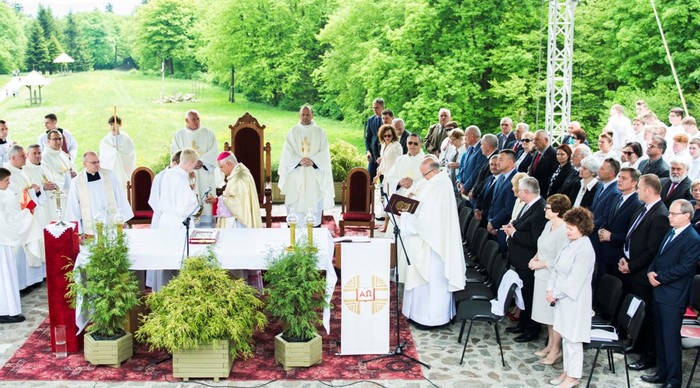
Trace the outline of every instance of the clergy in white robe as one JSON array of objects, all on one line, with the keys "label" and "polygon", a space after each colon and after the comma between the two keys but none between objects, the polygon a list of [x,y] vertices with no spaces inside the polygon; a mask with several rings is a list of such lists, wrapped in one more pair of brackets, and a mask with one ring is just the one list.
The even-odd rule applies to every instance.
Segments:
[{"label": "clergy in white robe", "polygon": [[[27,147],[27,151],[28,161],[23,168],[31,183],[41,186],[44,198],[40,206],[35,209],[34,214],[40,227],[44,227],[50,223],[58,220],[57,205],[56,198],[58,185],[51,181],[52,174],[44,162],[42,164],[42,153],[41,148],[38,144],[34,144]],[[65,197],[61,197],[61,206],[65,209]]]},{"label": "clergy in white robe", "polygon": [[61,149],[63,141],[63,136],[57,131],[49,131],[47,147],[43,148],[42,161],[48,168],[52,175],[48,179],[60,186],[61,189],[67,193],[70,186],[71,179],[77,175],[73,168],[73,165],[67,154]]},{"label": "clergy in white robe", "polygon": [[125,132],[121,131],[121,125],[122,121],[119,116],[111,116],[108,122],[111,130],[100,142],[99,149],[99,153],[101,161],[101,168],[112,171],[121,187],[126,188],[127,181],[130,181],[132,173],[136,168],[136,154],[134,142]]},{"label": "clergy in white robe", "polygon": [[52,113],[45,115],[44,123],[46,130],[38,139],[38,143],[42,146],[42,150],[46,150],[51,145],[49,137],[51,131],[58,131],[61,135],[63,139],[63,143],[61,145],[61,149],[68,155],[70,160],[72,161],[76,160],[78,150],[78,146],[77,142],[70,132],[59,127],[57,123],[57,116]]},{"label": "clergy in white robe", "polygon": [[426,179],[423,187],[416,197],[420,202],[414,214],[402,214],[401,219],[402,236],[411,265],[407,265],[406,257],[400,248],[399,272],[403,276],[404,288],[404,297],[402,313],[417,324],[430,327],[446,325],[456,314],[452,293],[463,289],[465,284],[465,266],[456,204],[452,182],[445,171],[441,171],[436,157],[424,158],[421,167],[421,173]]},{"label": "clergy in white robe", "polygon": [[99,216],[106,223],[110,223],[119,217],[123,223],[130,220],[134,215],[124,190],[110,171],[101,169],[99,157],[95,152],[89,151],[83,155],[84,170],[72,180],[67,199],[66,214],[66,219],[70,221],[77,221],[80,232],[89,235],[95,235],[94,225]]},{"label": "clergy in white robe", "polygon": [[398,157],[393,166],[388,172],[384,180],[387,184],[389,189],[388,195],[395,193],[406,196],[413,192],[423,178],[420,172],[420,166],[424,159],[425,155],[421,148],[421,138],[416,134],[410,134],[407,140],[408,150],[407,154]]},{"label": "clergy in white robe", "polygon": [[156,228],[159,226],[160,218],[162,212],[160,204],[160,198],[162,186],[162,181],[163,177],[168,170],[174,168],[179,164],[181,152],[179,150],[171,157],[170,164],[167,168],[159,172],[154,178],[152,185],[148,202],[149,205],[153,211],[153,216],[151,222],[151,228]]},{"label": "clergy in white robe", "polygon": [[[23,170],[27,157],[23,147],[14,144],[9,153],[9,161],[3,166],[11,173],[9,189],[17,194],[20,210],[28,209],[38,227],[43,229],[42,207],[46,204],[48,197],[38,184],[34,184]],[[17,263],[17,270],[20,289],[42,282],[45,277],[45,259],[43,247],[43,233],[38,242],[34,242],[38,246],[28,250],[21,246],[15,247],[13,252]]]},{"label": "clergy in white robe", "polygon": [[36,263],[41,264],[41,258],[43,247],[40,243],[43,234],[41,229],[33,218],[29,209],[20,209],[20,199],[21,193],[10,189],[10,171],[5,168],[0,168],[0,301],[0,316],[9,315],[16,315],[21,313],[18,291],[27,287],[26,280],[26,263]]},{"label": "clergy in white robe", "polygon": [[[231,152],[222,152],[217,158],[220,170],[226,178],[220,187],[224,190],[218,198],[217,207],[217,228],[262,228],[262,223],[258,196],[254,179],[248,168],[237,160]],[[262,278],[260,270],[232,270],[231,273],[236,277],[245,279],[248,284],[262,292]]]},{"label": "clergy in white robe", "polygon": [[[191,110],[186,113],[186,127],[175,133],[173,141],[171,145],[171,155],[186,148],[191,148],[199,155],[199,159],[193,171],[195,182],[195,187],[198,198],[202,198],[205,192],[206,192],[215,186],[214,172],[217,167],[218,146],[215,134],[207,128],[200,126],[200,118],[198,112]],[[211,204],[205,203],[202,210],[202,215],[207,216],[211,216]]]},{"label": "clergy in white robe", "polygon": [[317,225],[320,225],[323,210],[334,207],[334,190],[328,140],[323,129],[316,125],[313,119],[313,109],[305,104],[299,111],[300,123],[291,128],[287,135],[279,162],[279,186],[281,191],[285,196],[285,204],[288,212],[294,209],[298,214],[300,220],[304,220],[304,215],[309,209],[315,213]]},{"label": "clergy in white robe", "polygon": [[12,146],[15,142],[11,141],[8,137],[9,130],[7,124],[5,120],[0,120],[0,165],[6,163],[9,159],[9,151]]}]

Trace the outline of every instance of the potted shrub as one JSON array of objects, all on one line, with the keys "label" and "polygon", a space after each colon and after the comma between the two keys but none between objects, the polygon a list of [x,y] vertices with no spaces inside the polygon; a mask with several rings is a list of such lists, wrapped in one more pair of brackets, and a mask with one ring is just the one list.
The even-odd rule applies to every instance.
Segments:
[{"label": "potted shrub", "polygon": [[322,324],[321,313],[324,307],[328,305],[326,301],[326,282],[321,272],[317,267],[317,250],[302,243],[289,250],[284,250],[275,257],[271,257],[264,278],[268,285],[264,290],[267,312],[282,323],[283,331],[275,337],[275,360],[287,370],[296,367],[307,367],[322,361],[322,341],[316,330]]},{"label": "potted shrub", "polygon": [[186,381],[190,378],[212,378],[216,381],[228,377],[234,360],[239,357],[246,358],[252,356],[252,338],[255,330],[262,330],[268,321],[262,311],[263,303],[258,297],[258,291],[239,279],[233,279],[227,270],[221,268],[211,248],[205,255],[187,258],[179,274],[158,292],[147,295],[146,304],[150,309],[150,313],[142,318],[140,327],[135,337],[153,348],[163,349],[173,354],[173,376]]},{"label": "potted shrub", "polygon": [[358,167],[367,167],[367,162],[364,157],[364,153],[360,153],[356,147],[346,141],[338,140],[330,146],[332,175],[334,181],[335,197],[336,203],[340,203],[342,196],[342,183],[347,177],[348,172],[353,168]]},{"label": "potted shrub", "polygon": [[104,222],[96,221],[97,238],[88,242],[89,261],[76,267],[74,271],[66,275],[71,282],[66,296],[72,298],[74,306],[79,303],[82,311],[86,311],[90,322],[86,330],[84,355],[87,361],[93,364],[119,367],[122,362],[133,356],[133,335],[124,329],[126,318],[130,310],[139,304],[139,284],[135,275],[130,269],[131,264],[128,255],[128,245],[120,224],[105,229]]}]

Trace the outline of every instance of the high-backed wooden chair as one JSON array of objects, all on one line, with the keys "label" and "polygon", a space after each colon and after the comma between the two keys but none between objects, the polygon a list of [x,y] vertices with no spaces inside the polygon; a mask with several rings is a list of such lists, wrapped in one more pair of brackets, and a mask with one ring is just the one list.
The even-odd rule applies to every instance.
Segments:
[{"label": "high-backed wooden chair", "polygon": [[127,182],[127,193],[129,201],[131,205],[134,216],[129,222],[129,224],[150,224],[153,217],[153,211],[148,203],[149,198],[154,177],[153,171],[147,167],[137,167],[134,171],[129,182]]},{"label": "high-backed wooden chair", "polygon": [[224,150],[232,152],[236,156],[237,160],[245,165],[250,171],[255,181],[260,207],[265,209],[265,226],[271,228],[272,218],[271,159],[271,148],[270,143],[264,141],[264,133],[265,125],[261,126],[256,118],[247,112],[237,120],[235,124],[229,125],[231,133],[231,143],[224,142]]},{"label": "high-backed wooden chair", "polygon": [[370,232],[370,237],[374,236],[375,217],[374,210],[374,186],[371,182],[369,173],[367,169],[360,167],[356,167],[349,171],[346,180],[342,183],[341,212],[339,224],[340,228],[340,236],[344,236],[345,226],[359,226],[368,227]]}]

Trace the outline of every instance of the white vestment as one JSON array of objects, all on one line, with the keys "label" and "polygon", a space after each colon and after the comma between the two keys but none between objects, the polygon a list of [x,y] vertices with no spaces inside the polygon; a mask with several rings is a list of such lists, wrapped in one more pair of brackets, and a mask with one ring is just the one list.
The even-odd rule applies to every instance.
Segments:
[{"label": "white vestment", "polygon": [[[395,192],[401,195],[406,196],[414,191],[420,181],[424,179],[420,171],[420,166],[425,156],[422,150],[414,156],[407,154],[402,155],[397,158],[392,168],[390,169],[385,177],[384,182],[387,183],[389,190],[387,194],[390,195]],[[402,188],[396,189],[400,180],[407,177],[413,179],[413,185],[409,188]]]},{"label": "white vestment", "polygon": [[[55,194],[53,191],[48,191],[42,190],[43,202],[40,203],[40,206],[35,209],[34,214],[40,227],[44,227],[53,221],[58,221],[56,198],[51,196]],[[36,184],[43,188],[44,183],[50,181],[49,177],[51,173],[44,163],[37,165],[28,162],[23,168],[23,170],[29,178],[32,184]],[[61,204],[65,210],[65,198],[61,198]]]},{"label": "white vestment", "polygon": [[9,151],[13,144],[13,142],[8,139],[4,139],[7,141],[4,143],[0,144],[0,165],[1,165],[9,161]]},{"label": "white vestment", "polygon": [[625,116],[611,116],[608,121],[606,127],[612,130],[613,134],[613,140],[611,148],[619,155],[627,143],[634,140],[635,134],[634,129],[630,120],[630,119]]},{"label": "white vestment", "polygon": [[67,193],[69,189],[71,180],[72,178],[70,173],[72,166],[72,164],[67,155],[61,150],[54,150],[50,148],[46,148],[42,154],[42,162],[48,169],[51,173],[51,176],[47,177],[49,181],[54,183]]},{"label": "white vestment", "polygon": [[407,261],[402,249],[397,249],[401,256],[398,262],[400,274],[404,282],[404,301],[402,311],[404,315],[418,323],[429,326],[436,326],[448,323],[455,314],[452,292],[464,289],[466,268],[464,260],[458,216],[453,187],[448,175],[445,171],[441,171],[425,183],[417,197],[420,202],[415,213],[402,215],[401,220],[402,235],[411,264],[407,266]]},{"label": "white vestment", "polygon": [[159,223],[160,218],[162,211],[160,208],[160,197],[162,185],[162,179],[166,171],[168,171],[169,167],[155,175],[152,185],[148,202],[149,205],[153,211],[153,216],[151,222],[151,228],[157,228]]},{"label": "white vestment", "polygon": [[[44,270],[42,266],[43,247],[41,243],[43,233],[28,209],[20,210],[20,193],[9,188],[0,192],[0,246],[10,247],[13,258],[11,265],[15,266],[14,274],[17,284],[17,290],[23,289],[28,286],[42,281],[44,276]],[[28,271],[28,267],[39,268]]]},{"label": "white vestment", "polygon": [[[77,142],[73,136],[66,130],[62,128],[62,133],[63,141],[67,149],[69,154],[70,160],[76,160],[78,150],[78,146]],[[38,137],[38,144],[41,146],[42,152],[45,152],[51,148],[47,146],[48,140],[48,130]]]},{"label": "white vestment", "polygon": [[[199,129],[195,130],[184,128],[175,133],[171,147],[171,156],[185,148],[192,148],[198,153],[199,159],[203,164],[202,168],[194,171],[196,179],[195,184],[195,189],[200,200],[206,191],[214,186],[215,183],[214,174],[217,167],[218,146],[215,134],[210,130],[204,127],[200,127]],[[211,205],[205,203],[202,211],[202,215],[211,216]]]},{"label": "white vestment", "polygon": [[[334,190],[328,140],[324,131],[312,121],[309,125],[298,124],[292,128],[287,135],[279,162],[279,188],[285,196],[285,204],[288,209],[292,208],[301,215],[299,220],[303,222],[303,214],[312,209],[315,213],[317,221],[320,225],[322,210],[331,208],[335,205],[334,200]],[[303,167],[298,164],[305,157],[312,159],[314,166]]]},{"label": "white vestment", "polygon": [[100,141],[99,150],[101,168],[109,170],[113,172],[117,180],[122,188],[126,189],[126,184],[131,178],[132,173],[136,168],[136,155],[135,146],[132,140],[126,133],[122,132],[118,135],[114,135],[111,131]]},{"label": "white vestment", "polygon": [[[16,247],[14,255],[18,266],[17,270],[20,287],[22,289],[34,284],[42,282],[46,275],[45,262],[43,232],[39,240],[33,243],[37,246],[27,252],[27,248],[23,247]],[[38,195],[35,190],[31,188],[32,183],[29,177],[23,169],[17,168],[8,163],[3,166],[11,172],[9,189],[17,193],[17,198],[20,210],[23,203],[26,204],[31,200],[36,206],[32,214],[33,222],[37,223],[38,228],[43,230],[45,219],[43,215],[43,209],[47,201],[48,194],[41,190]]]},{"label": "white vestment", "polygon": [[100,179],[88,183],[88,175],[85,169],[72,180],[67,200],[66,213],[66,221],[77,221],[79,226],[79,232],[87,234],[95,234],[93,227],[95,219],[100,214],[104,223],[112,223],[118,213],[124,222],[130,220],[134,215],[124,190],[110,171],[99,169]]}]

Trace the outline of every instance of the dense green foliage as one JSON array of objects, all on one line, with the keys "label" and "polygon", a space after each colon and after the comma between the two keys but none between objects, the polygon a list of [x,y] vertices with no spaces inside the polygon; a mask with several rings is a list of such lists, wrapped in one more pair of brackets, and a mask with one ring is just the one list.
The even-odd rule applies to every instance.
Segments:
[{"label": "dense green foliage", "polygon": [[318,256],[316,250],[311,250],[306,247],[306,242],[302,241],[291,251],[283,251],[277,256],[270,259],[267,270],[264,275],[264,279],[267,285],[263,292],[266,296],[266,310],[275,318],[283,323],[284,337],[289,338],[299,338],[305,340],[313,339],[317,333],[317,329],[322,323],[321,310],[328,305],[325,299],[326,291],[325,279],[317,267]]},{"label": "dense green foliage", "polygon": [[66,295],[74,301],[77,296],[82,298],[83,307],[88,313],[91,323],[87,329],[87,333],[103,337],[111,337],[125,333],[123,327],[127,315],[130,310],[139,304],[139,288],[138,281],[134,273],[130,269],[131,263],[128,256],[128,246],[125,236],[116,234],[116,226],[102,233],[98,232],[98,237],[88,244],[89,262],[66,275],[72,281],[69,286],[69,291]]},{"label": "dense green foliage", "polygon": [[263,304],[258,297],[258,292],[240,279],[232,279],[227,270],[221,268],[212,250],[206,255],[187,258],[180,273],[158,292],[149,294],[145,302],[152,312],[142,318],[142,324],[136,334],[136,338],[149,344],[151,348],[165,349],[169,352],[194,349],[217,340],[230,340],[232,344],[230,349],[232,356],[247,358],[252,356],[252,336],[256,330],[262,330],[268,321],[261,311]]},{"label": "dense green foliage", "polygon": [[361,153],[358,154],[357,149],[351,144],[343,140],[339,140],[330,146],[331,160],[333,179],[334,182],[342,182],[346,180],[348,173],[352,168],[366,166],[367,162],[365,155]]}]

